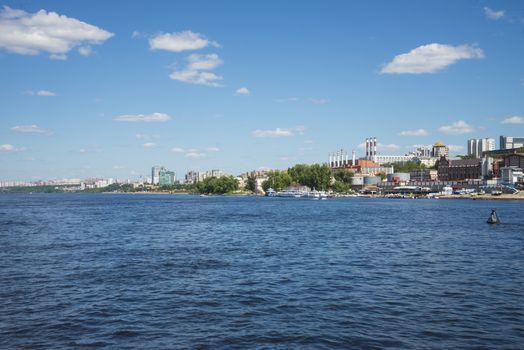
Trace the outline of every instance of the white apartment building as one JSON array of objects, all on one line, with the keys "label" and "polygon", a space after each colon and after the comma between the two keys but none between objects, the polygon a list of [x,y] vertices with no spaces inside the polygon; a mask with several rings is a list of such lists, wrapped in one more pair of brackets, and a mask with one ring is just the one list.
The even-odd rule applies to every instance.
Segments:
[{"label": "white apartment building", "polygon": [[468,156],[473,156],[476,158],[482,158],[482,152],[495,150],[495,140],[491,138],[484,138],[482,139],[472,139],[468,140],[467,145],[467,151]]}]

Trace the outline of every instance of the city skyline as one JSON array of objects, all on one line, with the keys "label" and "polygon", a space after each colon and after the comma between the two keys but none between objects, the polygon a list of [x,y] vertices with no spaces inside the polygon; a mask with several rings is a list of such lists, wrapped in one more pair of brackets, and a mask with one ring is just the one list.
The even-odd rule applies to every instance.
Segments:
[{"label": "city skyline", "polygon": [[2,180],[24,180],[91,177],[136,178],[147,175],[153,165],[162,165],[180,175],[189,170],[221,169],[231,174],[264,168],[285,168],[298,163],[325,163],[330,152],[343,148],[364,157],[366,137],[378,137],[380,154],[405,154],[418,145],[430,145],[440,140],[449,145],[451,154],[467,154],[466,140],[524,135],[524,10],[517,1],[485,2],[329,2],[272,2],[240,3],[193,2],[188,3],[66,2],[44,1],[34,4],[0,1],[0,67],[2,104],[0,108],[0,157]]}]

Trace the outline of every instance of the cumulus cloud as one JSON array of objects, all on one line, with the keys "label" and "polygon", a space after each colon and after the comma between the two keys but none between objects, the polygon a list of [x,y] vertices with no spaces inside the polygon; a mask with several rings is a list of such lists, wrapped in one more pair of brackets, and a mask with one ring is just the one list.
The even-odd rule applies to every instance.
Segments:
[{"label": "cumulus cloud", "polygon": [[241,87],[235,91],[235,95],[240,96],[249,96],[251,93],[248,88],[244,87]]},{"label": "cumulus cloud", "polygon": [[206,149],[206,151],[211,152],[219,152],[220,150],[219,148],[215,147],[210,147]]},{"label": "cumulus cloud", "polygon": [[187,83],[198,85],[202,85],[215,87],[219,87],[223,86],[218,82],[224,79],[223,77],[208,71],[214,69],[224,63],[216,54],[202,55],[193,54],[188,57],[188,64],[185,69],[173,71],[169,76],[171,79]]},{"label": "cumulus cloud", "polygon": [[416,130],[410,130],[402,131],[398,134],[401,136],[428,136],[429,134],[427,130],[423,129],[418,129]]},{"label": "cumulus cloud", "polygon": [[27,133],[46,134],[52,134],[51,130],[46,129],[39,127],[36,125],[21,125],[19,126],[15,126],[11,128],[12,131],[20,133]]},{"label": "cumulus cloud", "polygon": [[474,127],[468,124],[464,121],[463,120],[459,120],[459,121],[454,122],[450,125],[446,125],[439,128],[438,130],[442,133],[448,135],[458,135],[470,133],[474,131]]},{"label": "cumulus cloud", "polygon": [[143,146],[144,148],[149,149],[156,147],[156,144],[151,142],[146,142],[148,143],[144,143]]},{"label": "cumulus cloud", "polygon": [[196,50],[204,48],[208,46],[221,47],[218,43],[209,40],[199,33],[195,33],[187,29],[187,31],[157,34],[149,39],[150,50],[165,50],[175,52],[179,52],[191,50]]},{"label": "cumulus cloud", "polygon": [[286,137],[290,137],[295,136],[296,133],[301,134],[305,133],[305,127],[303,126],[297,126],[294,128],[278,128],[271,130],[262,130],[258,129],[252,132],[252,136],[258,138],[267,138]]},{"label": "cumulus cloud", "polygon": [[117,116],[113,118],[114,121],[123,122],[165,122],[171,120],[170,116],[164,113],[160,113],[156,112],[151,114],[145,115],[141,114],[135,115],[123,115]]},{"label": "cumulus cloud", "polygon": [[189,70],[184,70],[182,71],[176,71],[172,72],[169,76],[171,79],[191,84],[198,85],[202,85],[215,87],[219,87],[224,86],[217,82],[223,80],[223,77],[210,72],[193,71]]},{"label": "cumulus cloud", "polygon": [[498,11],[490,9],[489,7],[483,7],[484,11],[487,18],[491,20],[498,20],[504,17],[505,13],[505,11],[501,10]]},{"label": "cumulus cloud", "polygon": [[381,74],[411,74],[434,73],[443,69],[450,65],[462,60],[469,59],[480,59],[484,57],[483,51],[479,48],[474,46],[468,45],[453,46],[435,43],[420,46],[407,53],[395,56],[393,60],[382,67]]},{"label": "cumulus cloud", "polygon": [[53,12],[49,12],[41,10],[33,14],[21,10],[11,9],[5,5],[0,12],[0,47],[11,53],[27,55],[36,55],[42,52],[46,52],[50,54],[50,58],[57,59],[66,59],[69,52],[75,47],[87,44],[100,44],[113,36],[114,34],[90,24]]},{"label": "cumulus cloud", "polygon": [[217,54],[210,54],[206,55],[196,54],[192,54],[188,57],[188,61],[187,70],[211,70],[223,64],[223,62]]},{"label": "cumulus cloud", "polygon": [[524,124],[524,117],[518,116],[513,116],[508,118],[507,118],[502,121],[503,124]]}]

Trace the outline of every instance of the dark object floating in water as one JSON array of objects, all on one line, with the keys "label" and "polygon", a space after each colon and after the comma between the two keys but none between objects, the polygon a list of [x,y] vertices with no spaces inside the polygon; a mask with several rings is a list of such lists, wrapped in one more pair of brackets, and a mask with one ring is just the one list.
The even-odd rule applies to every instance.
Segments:
[{"label": "dark object floating in water", "polygon": [[492,209],[491,215],[490,216],[487,221],[488,224],[497,224],[501,223],[501,222],[498,217],[496,213],[496,209]]}]

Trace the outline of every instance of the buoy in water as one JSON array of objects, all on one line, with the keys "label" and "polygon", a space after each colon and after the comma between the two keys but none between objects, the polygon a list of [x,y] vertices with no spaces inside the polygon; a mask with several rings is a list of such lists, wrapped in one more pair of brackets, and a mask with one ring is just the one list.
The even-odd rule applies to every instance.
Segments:
[{"label": "buoy in water", "polygon": [[492,209],[491,215],[490,216],[487,221],[488,224],[497,224],[501,223],[501,222],[496,213],[496,209]]}]

